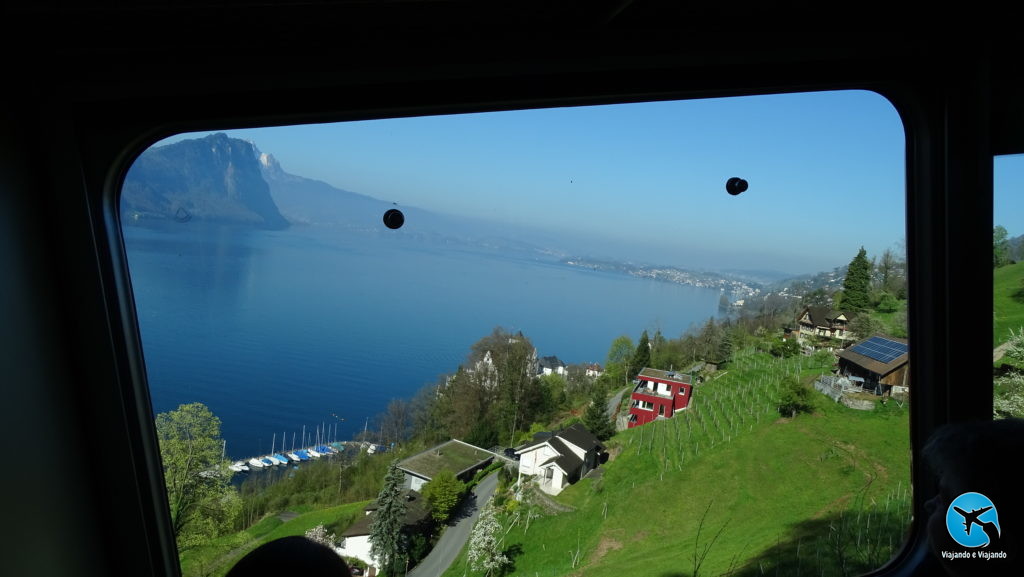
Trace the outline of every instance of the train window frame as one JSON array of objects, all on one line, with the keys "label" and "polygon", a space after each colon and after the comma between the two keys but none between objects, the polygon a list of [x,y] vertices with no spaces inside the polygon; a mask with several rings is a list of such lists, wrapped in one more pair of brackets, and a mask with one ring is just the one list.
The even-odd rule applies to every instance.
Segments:
[{"label": "train window frame", "polygon": [[[819,83],[813,88],[825,90],[854,89],[873,90],[890,100],[902,117],[907,134],[907,224],[910,291],[910,331],[916,341],[910,370],[924,379],[939,373],[939,364],[921,360],[950,350],[951,344],[947,331],[928,333],[934,322],[928,311],[940,309],[957,290],[932,292],[930,286],[949,278],[961,263],[948,266],[934,258],[940,253],[931,241],[939,239],[950,243],[944,221],[949,212],[960,206],[974,224],[981,220],[962,198],[969,182],[985,181],[983,160],[988,149],[983,135],[969,127],[972,116],[966,107],[957,107],[960,117],[940,108],[956,95],[935,87],[937,94],[924,94],[913,86],[893,80],[885,83]],[[156,528],[162,526],[161,489],[155,492],[159,460],[152,427],[146,424],[147,393],[139,343],[120,234],[116,199],[128,162],[146,146],[171,133],[229,126],[247,126],[295,123],[296,116],[271,113],[238,116],[216,108],[192,120],[176,117],[122,128],[121,133],[103,135],[94,127],[85,127],[83,143],[99,144],[100,153],[85,162],[92,190],[103,190],[102,195],[92,195],[100,251],[115,289],[106,295],[122,321],[116,324],[121,340],[118,344],[119,373],[124,377],[119,390],[129,410],[125,425],[139,444],[133,452],[149,473],[138,470],[138,479],[148,482],[149,517]],[[549,105],[579,104],[582,99],[594,103],[626,102],[651,98],[649,93],[637,93],[620,88],[615,97],[585,98],[569,95],[517,100],[487,98],[471,103],[406,105],[384,110],[355,106],[347,113],[307,111],[297,116],[316,122],[422,114],[483,111],[535,106],[539,101]],[[947,377],[934,380],[935,398],[915,398],[910,431],[912,447],[917,447],[940,422],[972,418],[984,412],[984,402],[952,403],[950,380],[964,371],[947,366]],[[925,557],[920,520],[924,500],[919,493],[928,493],[934,481],[916,459],[912,459],[915,519],[904,551],[876,573],[901,573]],[[716,91],[715,96],[741,96],[767,93],[763,89],[739,86]],[[968,157],[964,173],[952,176],[942,173],[951,164],[948,159]],[[661,98],[685,99],[708,95],[678,89],[657,94]],[[166,533],[157,529],[159,549],[168,552],[175,550]],[[785,90],[775,87],[771,92],[806,91],[806,84],[792,84]],[[975,246],[978,239],[966,232],[961,236]],[[936,188],[941,181],[947,185],[941,191]],[[945,150],[944,143],[960,150]],[[968,90],[969,98],[978,94]]]}]

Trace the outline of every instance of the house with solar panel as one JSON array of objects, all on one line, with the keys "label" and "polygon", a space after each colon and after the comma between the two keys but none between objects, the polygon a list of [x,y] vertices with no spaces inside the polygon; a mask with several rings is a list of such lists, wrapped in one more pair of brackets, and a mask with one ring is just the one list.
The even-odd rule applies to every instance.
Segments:
[{"label": "house with solar panel", "polygon": [[839,360],[839,373],[858,384],[866,391],[879,395],[906,394],[909,390],[909,363],[908,342],[904,339],[877,334],[856,343],[837,353]]}]

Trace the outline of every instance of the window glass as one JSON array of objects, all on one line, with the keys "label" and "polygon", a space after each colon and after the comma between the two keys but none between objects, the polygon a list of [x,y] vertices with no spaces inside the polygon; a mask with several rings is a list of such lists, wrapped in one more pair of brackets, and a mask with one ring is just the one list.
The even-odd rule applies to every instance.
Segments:
[{"label": "window glass", "polygon": [[994,227],[993,231],[994,267],[993,355],[994,363],[994,414],[995,418],[1024,417],[1024,311],[1024,250],[1024,209],[1021,205],[1021,192],[1024,188],[1024,155],[1007,155],[994,158]]},{"label": "window glass", "polygon": [[[435,545],[445,524],[467,518],[454,512],[463,490],[476,491],[478,507],[489,502],[503,538],[498,563],[522,575],[618,575],[645,559],[645,574],[676,574],[684,557],[689,573],[852,574],[880,566],[900,548],[909,522],[909,338],[906,327],[904,132],[888,101],[863,90],[423,117],[181,134],[148,148],[129,169],[120,198],[123,233],[183,575],[222,574],[243,554],[272,537],[306,533],[333,546],[353,565],[394,574],[414,569]],[[375,501],[392,485],[412,491],[392,555],[370,521],[387,509]],[[655,411],[649,395],[671,396],[671,387],[636,379],[643,369],[693,385],[686,409]],[[480,567],[463,553],[441,572],[460,576]],[[687,545],[667,552],[654,535]]]}]

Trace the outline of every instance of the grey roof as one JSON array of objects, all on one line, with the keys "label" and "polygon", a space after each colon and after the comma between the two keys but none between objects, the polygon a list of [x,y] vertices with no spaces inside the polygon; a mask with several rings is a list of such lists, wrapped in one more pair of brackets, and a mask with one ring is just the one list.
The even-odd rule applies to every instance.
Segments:
[{"label": "grey roof", "polygon": [[[805,310],[810,317],[811,323],[815,326],[830,327],[838,317],[846,314],[841,311],[836,311],[827,307],[813,306],[808,306]],[[801,318],[804,316],[801,313]]]},{"label": "grey roof", "polygon": [[538,366],[543,369],[544,368],[556,369],[560,367],[564,367],[567,365],[556,357],[558,356],[548,356],[538,359]]},{"label": "grey roof", "polygon": [[647,377],[687,384],[691,384],[691,375],[675,371],[667,371],[645,367],[638,373],[638,377]]},{"label": "grey roof", "polygon": [[556,437],[563,439],[584,450],[589,451],[594,448],[602,448],[600,442],[586,427],[579,423],[576,423],[556,434]]},{"label": "grey roof", "polygon": [[549,442],[552,446],[559,454],[555,459],[555,465],[559,467],[562,471],[571,476],[575,472],[584,464],[583,460],[574,454],[570,448],[566,446],[560,438],[556,436],[550,439]]},{"label": "grey roof", "polygon": [[[578,460],[565,443],[569,443],[580,448],[586,452],[596,449],[600,450],[604,448],[595,436],[580,423],[576,423],[552,435],[551,433],[539,433],[534,436],[534,442],[524,445],[515,452],[520,454],[546,443],[550,444],[555,450],[563,455],[571,455]],[[565,466],[571,466],[567,461]],[[540,438],[541,434],[546,435]]]},{"label": "grey roof", "polygon": [[[403,519],[403,526],[411,526],[416,525],[425,519],[429,513],[429,508],[421,494],[411,489],[407,489],[402,492],[406,500],[406,513]],[[371,531],[371,527],[374,514],[378,507],[377,501],[373,501],[363,509],[368,513],[358,519],[342,533],[340,537],[351,537],[369,535]]]}]

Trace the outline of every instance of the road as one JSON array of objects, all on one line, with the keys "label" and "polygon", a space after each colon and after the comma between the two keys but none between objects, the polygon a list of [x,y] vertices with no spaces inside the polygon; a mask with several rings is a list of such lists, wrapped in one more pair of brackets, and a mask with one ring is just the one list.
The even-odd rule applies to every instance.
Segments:
[{"label": "road", "polygon": [[607,415],[609,419],[614,418],[615,414],[620,403],[623,395],[629,387],[626,387],[621,390],[610,398],[608,402],[607,409]]},{"label": "road", "polygon": [[460,512],[456,514],[457,521],[455,525],[450,525],[446,530],[433,549],[415,568],[409,570],[408,577],[438,577],[446,571],[457,557],[468,539],[471,530],[479,514],[481,507],[489,501],[497,486],[498,474],[493,473],[480,482],[469,497],[463,504]]}]

